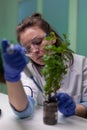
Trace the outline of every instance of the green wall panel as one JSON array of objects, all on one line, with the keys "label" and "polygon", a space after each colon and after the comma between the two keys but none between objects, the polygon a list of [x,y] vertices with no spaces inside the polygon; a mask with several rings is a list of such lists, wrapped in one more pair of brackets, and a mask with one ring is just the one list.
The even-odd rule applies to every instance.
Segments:
[{"label": "green wall panel", "polygon": [[6,38],[13,41],[16,41],[16,34],[15,36],[16,32],[15,34],[16,27],[18,20],[17,22],[18,16],[18,8],[19,0],[0,0],[0,40],[3,40],[1,39]]},{"label": "green wall panel", "polygon": [[21,22],[21,20],[35,12],[36,12],[37,8],[37,0],[23,0],[19,3],[18,10],[18,21]]},{"label": "green wall panel", "polygon": [[76,52],[79,54],[87,56],[87,0],[78,0],[78,27],[77,42],[77,48]]},{"label": "green wall panel", "polygon": [[69,4],[69,0],[43,0],[43,14],[44,16],[47,20],[57,32],[59,32],[60,35],[62,35],[62,33],[68,33],[68,12],[69,6],[68,8]]}]

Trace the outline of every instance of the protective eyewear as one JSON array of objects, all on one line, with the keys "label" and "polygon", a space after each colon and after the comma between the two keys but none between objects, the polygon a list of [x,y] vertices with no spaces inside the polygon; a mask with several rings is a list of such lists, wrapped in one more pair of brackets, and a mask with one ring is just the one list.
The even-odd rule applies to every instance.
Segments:
[{"label": "protective eyewear", "polygon": [[46,36],[45,36],[41,38],[40,37],[36,37],[31,40],[32,41],[28,43],[24,46],[23,46],[25,49],[26,54],[28,54],[32,53],[32,49],[31,45],[32,45],[36,48],[34,49],[39,49],[39,48],[42,43],[42,42]]}]

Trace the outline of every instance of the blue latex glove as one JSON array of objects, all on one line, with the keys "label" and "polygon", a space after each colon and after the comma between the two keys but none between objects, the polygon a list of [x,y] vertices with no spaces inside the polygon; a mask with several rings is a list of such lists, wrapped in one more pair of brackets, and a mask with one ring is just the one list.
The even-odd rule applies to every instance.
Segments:
[{"label": "blue latex glove", "polygon": [[25,55],[24,48],[19,45],[20,44],[14,45],[13,51],[14,52],[10,54],[7,50],[10,44],[9,45],[9,40],[8,42],[5,38],[4,41],[3,39],[1,43],[2,51],[2,56],[4,71],[4,75],[6,80],[11,82],[15,82],[19,80],[20,80],[20,74],[24,69],[28,61],[27,57]]},{"label": "blue latex glove", "polygon": [[65,116],[70,116],[75,114],[75,111],[76,105],[72,98],[72,97],[65,93],[57,93],[56,98],[57,96],[58,102],[58,110]]}]

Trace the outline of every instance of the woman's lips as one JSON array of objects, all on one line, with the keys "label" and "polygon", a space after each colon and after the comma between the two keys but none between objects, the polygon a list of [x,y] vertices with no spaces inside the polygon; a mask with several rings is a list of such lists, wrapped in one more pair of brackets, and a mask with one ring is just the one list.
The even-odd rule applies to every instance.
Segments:
[{"label": "woman's lips", "polygon": [[40,56],[36,59],[38,60],[42,59],[43,56]]}]

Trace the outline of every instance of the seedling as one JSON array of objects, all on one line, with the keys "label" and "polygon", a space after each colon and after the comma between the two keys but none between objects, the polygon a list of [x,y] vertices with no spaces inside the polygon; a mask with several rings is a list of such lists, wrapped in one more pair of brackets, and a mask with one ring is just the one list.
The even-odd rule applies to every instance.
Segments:
[{"label": "seedling", "polygon": [[[57,39],[57,38],[54,33],[55,32],[51,32],[50,35],[47,36],[46,39],[48,42],[48,44],[46,46],[46,53],[43,57],[43,62],[44,60],[45,65],[42,71],[43,74],[45,78],[46,83],[44,87],[45,100],[49,102],[51,101],[51,97],[52,95],[56,95],[56,93],[61,86],[61,82],[64,76],[67,72],[67,70],[69,66],[72,62],[72,50],[70,49],[69,48],[70,43],[66,34],[63,34],[63,40],[59,39]],[[49,44],[49,40],[50,41],[53,40],[59,40],[60,44],[61,43],[58,47],[56,44]]]}]

